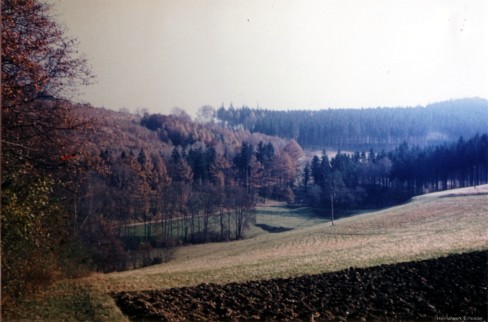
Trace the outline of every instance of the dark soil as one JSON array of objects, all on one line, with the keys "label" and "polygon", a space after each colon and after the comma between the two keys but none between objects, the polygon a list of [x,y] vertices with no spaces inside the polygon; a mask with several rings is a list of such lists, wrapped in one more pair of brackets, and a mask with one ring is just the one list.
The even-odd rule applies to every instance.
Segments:
[{"label": "dark soil", "polygon": [[450,256],[438,259],[381,266],[364,269],[352,268],[337,272],[296,278],[255,281],[244,283],[233,283],[225,285],[203,284],[196,287],[180,288],[155,291],[127,292],[112,294],[117,304],[131,320],[192,321],[246,321],[263,320],[274,321],[290,320],[294,321],[329,320],[381,320],[396,321],[400,320],[445,321],[487,321],[488,292],[487,285],[487,252],[483,251]]}]

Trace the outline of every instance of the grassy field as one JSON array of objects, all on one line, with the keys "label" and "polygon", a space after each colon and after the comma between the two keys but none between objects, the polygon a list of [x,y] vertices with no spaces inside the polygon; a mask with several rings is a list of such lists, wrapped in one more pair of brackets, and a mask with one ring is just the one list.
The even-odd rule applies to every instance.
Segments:
[{"label": "grassy field", "polygon": [[[266,205],[258,209],[257,222],[268,226],[294,228],[283,233],[270,233],[255,226],[250,232],[250,238],[235,242],[188,246],[177,249],[174,259],[168,263],[136,270],[102,275],[97,274],[85,279],[54,285],[53,290],[65,289],[65,301],[69,301],[70,294],[76,297],[86,293],[89,303],[86,320],[118,320],[122,318],[115,307],[113,301],[107,294],[111,292],[170,288],[197,285],[201,283],[224,283],[329,272],[351,267],[366,267],[384,264],[424,259],[468,251],[488,249],[488,186],[447,191],[413,198],[411,202],[396,207],[337,220],[333,227],[329,221],[317,217],[307,208],[289,209],[278,203]],[[49,312],[55,311],[49,301],[49,294],[41,301],[30,311],[39,312],[39,308]],[[36,314],[38,319],[51,320],[40,313],[29,313],[28,309],[23,317],[28,319]],[[62,309],[68,312],[58,312],[68,317],[71,309],[65,305]]]}]

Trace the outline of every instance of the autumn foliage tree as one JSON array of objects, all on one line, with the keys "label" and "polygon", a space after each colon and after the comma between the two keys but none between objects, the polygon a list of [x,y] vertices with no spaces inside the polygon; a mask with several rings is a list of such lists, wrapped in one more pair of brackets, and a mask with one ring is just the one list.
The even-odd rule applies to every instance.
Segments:
[{"label": "autumn foliage tree", "polygon": [[37,0],[1,0],[2,38],[1,46],[2,72],[1,78],[2,161],[2,302],[12,299],[17,299],[51,280],[59,270],[59,262],[62,246],[67,244],[69,237],[66,233],[67,214],[63,206],[63,198],[54,194],[75,180],[74,176],[79,159],[75,152],[80,146],[67,140],[67,133],[80,125],[71,115],[68,103],[61,99],[69,96],[78,85],[89,83],[92,76],[85,60],[77,54],[76,40],[65,37],[63,29],[50,17],[49,6]]}]

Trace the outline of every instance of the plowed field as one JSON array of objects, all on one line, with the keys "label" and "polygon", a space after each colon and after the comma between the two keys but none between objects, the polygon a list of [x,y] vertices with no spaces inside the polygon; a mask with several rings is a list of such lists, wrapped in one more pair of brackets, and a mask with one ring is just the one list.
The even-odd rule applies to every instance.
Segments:
[{"label": "plowed field", "polygon": [[488,264],[486,251],[479,251],[435,259],[358,269],[351,268],[336,272],[282,279],[278,279],[221,285],[211,284],[202,284],[198,286],[160,290],[112,293],[116,303],[131,320],[192,321],[209,321],[236,320],[241,321],[272,320],[389,320],[393,321],[404,320],[463,320],[482,321],[487,319],[487,272]]}]

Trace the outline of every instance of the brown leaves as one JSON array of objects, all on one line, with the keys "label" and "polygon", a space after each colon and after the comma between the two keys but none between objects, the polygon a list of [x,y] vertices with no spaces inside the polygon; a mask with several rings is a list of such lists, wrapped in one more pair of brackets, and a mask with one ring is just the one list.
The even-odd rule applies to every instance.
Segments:
[{"label": "brown leaves", "polygon": [[67,88],[88,82],[92,77],[84,59],[77,55],[76,49],[77,41],[64,37],[61,27],[52,20],[49,14],[49,6],[36,0],[2,0],[2,106],[14,106],[28,102],[46,94],[54,96],[63,96]]},{"label": "brown leaves", "polygon": [[62,186],[66,187],[79,173],[79,158],[73,155],[81,156],[80,140],[68,133],[81,126],[81,122],[72,116],[69,103],[58,99],[67,93],[67,89],[92,79],[85,60],[76,55],[76,41],[65,37],[60,26],[54,22],[49,14],[49,6],[38,0],[1,0],[2,62],[1,89],[2,103],[2,253],[2,293],[19,296],[50,280],[58,265],[57,260],[62,247],[66,243],[68,231],[66,213],[62,206],[68,202],[66,196],[56,195]]},{"label": "brown leaves", "polygon": [[79,127],[80,123],[71,116],[70,108],[66,102],[56,99],[64,95],[68,88],[87,81],[92,77],[85,61],[76,54],[76,40],[64,37],[62,28],[52,20],[49,11],[49,6],[37,0],[2,0],[2,81],[1,85],[2,95],[2,137],[4,144],[6,158],[10,166],[25,167],[26,162],[33,164],[39,169],[54,169],[64,165],[59,163],[68,160],[62,156],[73,154],[80,145],[67,141],[67,132]]}]

